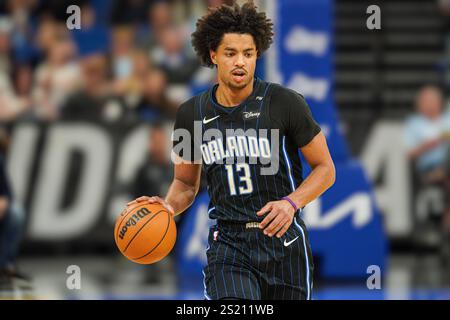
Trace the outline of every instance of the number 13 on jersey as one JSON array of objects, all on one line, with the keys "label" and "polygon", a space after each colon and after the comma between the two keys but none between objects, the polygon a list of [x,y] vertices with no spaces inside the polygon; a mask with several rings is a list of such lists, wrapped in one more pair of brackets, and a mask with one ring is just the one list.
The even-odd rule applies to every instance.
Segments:
[{"label": "number 13 on jersey", "polygon": [[235,176],[235,171],[239,178],[238,189],[240,195],[249,194],[253,192],[253,188],[249,165],[246,163],[239,163],[235,165],[236,170],[233,170],[234,165],[225,165],[227,173],[228,183],[229,185],[230,195],[234,196],[238,194],[237,193],[234,176]]}]

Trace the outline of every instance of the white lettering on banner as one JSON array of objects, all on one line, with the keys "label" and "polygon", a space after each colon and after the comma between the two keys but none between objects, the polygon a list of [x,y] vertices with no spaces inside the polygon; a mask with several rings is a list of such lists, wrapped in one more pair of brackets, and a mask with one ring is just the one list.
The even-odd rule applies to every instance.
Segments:
[{"label": "white lettering on banner", "polygon": [[[108,190],[107,186],[110,178],[110,167],[113,156],[110,138],[103,130],[94,126],[81,124],[63,124],[52,126],[49,131],[46,145],[44,151],[33,198],[30,208],[32,214],[30,220],[30,235],[36,239],[65,239],[81,235],[91,228],[96,222],[107,194]],[[80,175],[78,189],[74,198],[74,203],[67,208],[60,208],[60,202],[63,197],[67,180],[71,154],[74,150],[83,153],[83,165]]]},{"label": "white lettering on banner", "polygon": [[15,127],[13,133],[13,139],[9,153],[8,162],[8,171],[10,175],[11,182],[14,195],[16,201],[21,204],[25,203],[27,191],[30,184],[31,171],[36,157],[36,149],[39,129],[36,125],[28,123],[20,124]]},{"label": "white lettering on banner", "polygon": [[288,87],[298,92],[301,92],[303,96],[308,97],[314,99],[318,101],[322,101],[326,99],[330,86],[330,81],[325,78],[313,78],[299,72],[294,73],[290,80],[287,84]]},{"label": "white lettering on banner", "polygon": [[410,205],[411,195],[410,167],[406,156],[406,152],[403,139],[404,135],[404,124],[390,121],[380,121],[375,125],[370,134],[361,155],[361,159],[366,172],[373,182],[378,177],[383,176],[382,183],[375,186],[375,194],[377,199],[377,203],[385,216],[385,224],[388,235],[403,236],[407,236],[412,229],[412,217]]},{"label": "white lettering on banner", "polygon": [[285,47],[288,52],[292,54],[305,53],[309,53],[316,56],[321,56],[325,55],[328,49],[329,43],[329,37],[327,32],[315,32],[299,26],[295,26],[286,36],[284,43]]},{"label": "white lettering on banner", "polygon": [[312,229],[327,229],[332,227],[349,216],[352,216],[352,223],[355,228],[361,228],[367,225],[371,220],[373,216],[371,199],[369,193],[354,193],[347,199],[341,202],[325,213],[321,214],[322,209],[320,197],[306,206],[303,213],[305,224]]}]

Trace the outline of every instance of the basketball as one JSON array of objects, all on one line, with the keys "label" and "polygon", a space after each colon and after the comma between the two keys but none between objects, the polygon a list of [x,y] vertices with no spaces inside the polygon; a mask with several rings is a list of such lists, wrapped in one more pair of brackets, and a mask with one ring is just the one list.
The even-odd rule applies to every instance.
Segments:
[{"label": "basketball", "polygon": [[143,264],[151,264],[160,261],[170,253],[176,241],[176,227],[175,222],[171,214],[161,204],[137,203],[122,212],[115,223],[114,237],[116,244],[122,254],[130,260],[136,263]]}]

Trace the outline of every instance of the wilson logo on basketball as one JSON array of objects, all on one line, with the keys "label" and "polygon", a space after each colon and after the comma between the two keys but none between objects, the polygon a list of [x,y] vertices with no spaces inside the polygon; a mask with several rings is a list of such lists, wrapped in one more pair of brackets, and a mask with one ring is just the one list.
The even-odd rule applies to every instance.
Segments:
[{"label": "wilson logo on basketball", "polygon": [[135,263],[144,264],[151,264],[161,260],[168,255],[174,246],[177,234],[176,225],[172,215],[161,203],[143,203],[127,207],[125,214],[118,217],[114,230],[114,237],[117,247],[124,256]]},{"label": "wilson logo on basketball", "polygon": [[132,217],[128,219],[124,226],[122,228],[119,235],[119,238],[123,240],[125,235],[128,230],[129,227],[136,225],[136,224],[138,221],[146,216],[151,213],[146,207],[139,209],[136,213],[132,215]]}]

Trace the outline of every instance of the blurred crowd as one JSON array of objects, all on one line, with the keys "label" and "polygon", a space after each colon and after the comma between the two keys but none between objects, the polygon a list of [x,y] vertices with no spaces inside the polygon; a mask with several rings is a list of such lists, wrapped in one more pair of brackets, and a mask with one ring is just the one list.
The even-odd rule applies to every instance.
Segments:
[{"label": "blurred crowd", "polygon": [[[207,1],[119,0],[79,0],[75,1],[57,0],[0,0],[0,123],[10,123],[24,118],[47,122],[63,119],[89,120],[110,122],[131,120],[156,121],[173,118],[180,103],[211,84],[216,79],[214,70],[202,68],[190,45],[190,35],[195,27],[195,18],[206,12],[208,6],[216,6],[228,1],[211,0]],[[81,28],[69,30],[68,19],[72,14],[65,11],[73,3],[81,8]]]}]

